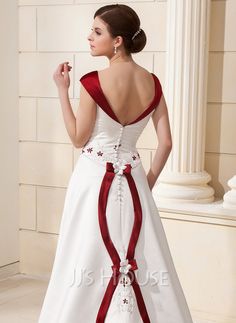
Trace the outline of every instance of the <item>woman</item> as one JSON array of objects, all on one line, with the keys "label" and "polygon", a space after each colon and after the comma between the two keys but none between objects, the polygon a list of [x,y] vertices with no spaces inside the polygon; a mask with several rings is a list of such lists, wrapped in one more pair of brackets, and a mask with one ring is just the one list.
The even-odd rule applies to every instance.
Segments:
[{"label": "woman", "polygon": [[[81,87],[79,108],[75,119],[68,97],[68,89],[70,85],[69,73],[71,69],[67,62],[60,64],[54,74],[54,79],[58,88],[66,128],[74,146],[82,149],[68,185],[54,264],[50,280],[39,319],[39,323],[92,323],[96,322],[117,323],[191,323],[192,319],[173,263],[165,234],[151,191],[171,151],[171,136],[167,109],[160,82],[156,76],[134,62],[131,55],[142,50],[146,43],[145,33],[140,27],[140,21],[136,13],[128,6],[116,4],[100,7],[95,14],[92,31],[88,38],[93,56],[106,56],[109,60],[109,67],[101,71],[91,71],[81,77]],[[140,157],[136,148],[136,143],[151,116],[158,138],[158,148],[150,170],[146,176]]]}]

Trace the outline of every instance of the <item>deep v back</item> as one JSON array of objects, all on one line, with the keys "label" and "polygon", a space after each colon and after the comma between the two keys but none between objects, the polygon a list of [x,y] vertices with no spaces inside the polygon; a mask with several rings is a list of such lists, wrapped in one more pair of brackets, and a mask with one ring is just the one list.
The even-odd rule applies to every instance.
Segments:
[{"label": "deep v back", "polygon": [[121,123],[113,110],[110,105],[102,89],[101,84],[99,79],[99,75],[97,69],[84,75],[80,78],[80,82],[82,83],[84,87],[94,100],[103,110],[107,114],[114,120],[123,126],[127,126],[135,123],[142,119],[158,106],[162,93],[162,88],[159,80],[155,74],[151,73],[155,83],[155,93],[153,98],[151,101],[141,114],[140,114],[131,122],[124,124]]},{"label": "deep v back", "polygon": [[124,126],[134,123],[139,118],[145,113],[145,111],[149,109],[149,108],[153,103],[156,97],[157,92],[156,94],[157,89],[154,75],[151,73],[152,76],[154,81],[154,95],[152,99],[144,110],[144,111],[139,114],[133,121],[125,124],[122,124],[122,123],[117,116],[109,103],[109,102],[103,90],[102,91],[102,86],[100,80],[99,74],[98,71],[96,71],[97,73],[98,84],[102,95],[103,95],[104,99],[109,107],[109,108],[113,113],[114,114],[117,121]]}]

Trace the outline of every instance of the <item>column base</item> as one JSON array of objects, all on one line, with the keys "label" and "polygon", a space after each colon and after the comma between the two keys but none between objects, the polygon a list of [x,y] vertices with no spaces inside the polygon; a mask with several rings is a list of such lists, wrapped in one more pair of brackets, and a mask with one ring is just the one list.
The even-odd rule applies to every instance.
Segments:
[{"label": "column base", "polygon": [[231,190],[224,194],[223,199],[223,207],[227,209],[229,209],[236,210],[236,176],[233,176],[227,183]]},{"label": "column base", "polygon": [[152,191],[156,201],[164,202],[168,202],[172,201],[176,203],[180,202],[183,203],[211,203],[214,199],[214,189],[210,186],[207,183],[211,180],[211,176],[207,172],[203,171],[204,172],[192,173],[166,173],[158,179],[158,183],[154,187]]}]

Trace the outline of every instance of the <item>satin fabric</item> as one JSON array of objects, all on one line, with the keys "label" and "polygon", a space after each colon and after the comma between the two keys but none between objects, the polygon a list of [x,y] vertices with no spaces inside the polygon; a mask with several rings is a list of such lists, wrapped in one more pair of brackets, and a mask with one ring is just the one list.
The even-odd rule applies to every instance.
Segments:
[{"label": "satin fabric", "polygon": [[137,141],[159,103],[162,93],[161,85],[156,75],[152,74],[155,84],[155,96],[142,114],[126,126],[122,126],[109,104],[102,90],[97,71],[92,71],[82,76],[80,80],[82,84],[97,104],[96,122],[90,139],[82,149],[68,184],[60,227],[57,247],[51,275],[39,318],[38,323],[96,323],[193,323],[186,299],[176,271],[160,216],[148,184],[141,158],[136,147]]}]

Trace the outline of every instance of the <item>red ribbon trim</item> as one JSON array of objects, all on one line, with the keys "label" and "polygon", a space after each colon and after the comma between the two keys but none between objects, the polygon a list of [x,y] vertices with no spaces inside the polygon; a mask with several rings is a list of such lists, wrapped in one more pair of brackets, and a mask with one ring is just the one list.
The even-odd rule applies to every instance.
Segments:
[{"label": "red ribbon trim", "polygon": [[[110,162],[106,162],[106,172],[103,178],[99,194],[98,205],[98,215],[101,234],[105,245],[113,263],[112,267],[113,273],[111,277],[99,309],[96,320],[96,323],[104,323],[106,315],[112,299],[113,295],[118,283],[120,264],[121,259],[111,239],[107,225],[106,214],[106,209],[109,191],[113,180],[115,176],[113,164]],[[131,174],[131,165],[126,163],[126,167],[123,171],[123,173],[126,177],[131,192],[134,208],[134,223],[128,247],[126,258],[131,266],[128,273],[136,298],[140,314],[144,323],[150,323],[150,321],[141,291],[134,272],[138,267],[135,259],[134,258],[135,249],[141,228],[142,222],[142,209],[138,193],[135,182]]]}]

